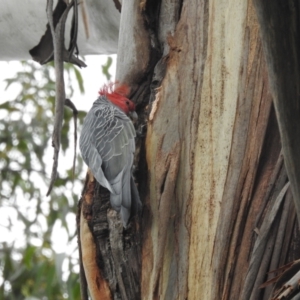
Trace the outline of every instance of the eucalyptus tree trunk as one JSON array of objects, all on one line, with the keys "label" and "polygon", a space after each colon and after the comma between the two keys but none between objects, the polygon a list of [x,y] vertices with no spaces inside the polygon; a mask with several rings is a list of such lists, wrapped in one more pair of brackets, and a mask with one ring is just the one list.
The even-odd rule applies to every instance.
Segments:
[{"label": "eucalyptus tree trunk", "polygon": [[[119,256],[112,259],[118,267],[113,270],[116,280],[106,275],[102,288],[107,283],[107,290],[93,299],[268,299],[273,296],[272,285],[260,289],[263,283],[274,276],[270,272],[299,257],[299,232],[292,191],[296,190],[292,179],[292,190],[286,173],[293,174],[285,168],[280,135],[274,107],[268,72],[256,12],[251,1],[239,0],[146,1],[126,0],[122,4],[117,70],[117,79],[131,87],[131,98],[136,102],[139,115],[137,145],[136,176],[144,206],[141,220],[133,220],[134,235],[130,237],[134,242],[128,244],[124,255],[119,251]],[[135,280],[125,283],[124,272],[132,269]],[[123,241],[127,231],[120,231],[119,239]],[[141,255],[128,255],[128,249]],[[89,279],[87,285],[96,287]],[[298,16],[299,10],[290,11]],[[116,242],[110,236],[110,243]]]}]

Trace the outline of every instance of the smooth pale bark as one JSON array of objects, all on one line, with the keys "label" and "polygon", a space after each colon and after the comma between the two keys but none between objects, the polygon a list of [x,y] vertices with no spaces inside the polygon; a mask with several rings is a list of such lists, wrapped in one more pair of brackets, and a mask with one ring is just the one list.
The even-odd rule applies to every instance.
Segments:
[{"label": "smooth pale bark", "polygon": [[[0,1],[0,38],[1,42],[0,53],[0,60],[20,60],[31,59],[28,51],[38,44],[42,36],[46,30],[47,19],[46,12],[46,1],[40,1],[30,0],[26,1],[10,0]],[[117,52],[117,46],[120,17],[120,13],[118,10],[114,1],[84,0],[79,7],[79,23],[78,46],[81,55],[94,54],[109,54]],[[87,21],[88,33],[88,37],[85,31],[84,22]],[[86,19],[83,19],[82,7],[84,7]],[[70,29],[70,21],[67,24],[67,33]],[[69,16],[69,21],[71,20],[71,16]],[[66,43],[70,42],[67,39]]]}]

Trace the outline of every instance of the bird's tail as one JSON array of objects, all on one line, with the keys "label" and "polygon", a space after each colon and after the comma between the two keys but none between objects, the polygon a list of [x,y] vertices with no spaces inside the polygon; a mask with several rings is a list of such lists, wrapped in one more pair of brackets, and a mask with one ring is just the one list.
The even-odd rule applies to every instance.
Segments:
[{"label": "bird's tail", "polygon": [[135,184],[132,176],[129,178],[130,182],[126,182],[126,181],[123,182],[123,186],[121,190],[121,193],[117,194],[111,194],[110,199],[112,207],[116,210],[120,212],[120,213],[124,228],[126,228],[131,217],[135,216],[141,212],[142,206],[137,188]]},{"label": "bird's tail", "polygon": [[130,184],[131,188],[131,196],[132,200],[131,211],[131,215],[134,216],[140,213],[141,213],[142,208],[142,204],[140,200],[139,194],[135,183],[133,178],[131,175],[131,180]]}]

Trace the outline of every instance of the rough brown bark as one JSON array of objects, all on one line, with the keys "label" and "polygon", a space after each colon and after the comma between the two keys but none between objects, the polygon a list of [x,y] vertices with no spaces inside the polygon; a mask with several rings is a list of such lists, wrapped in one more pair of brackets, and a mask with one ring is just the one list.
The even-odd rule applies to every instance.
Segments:
[{"label": "rough brown bark", "polygon": [[80,243],[82,256],[83,268],[82,272],[86,277],[88,286],[92,299],[140,299],[140,286],[139,282],[140,274],[140,231],[138,225],[138,220],[132,220],[125,230],[119,216],[110,206],[110,195],[108,191],[97,183],[91,174],[87,177],[84,191],[82,196],[80,208],[81,212],[80,217]]},{"label": "rough brown bark", "polygon": [[92,175],[88,173],[87,175],[82,197],[79,203],[78,210],[79,219],[77,219],[78,237],[81,265],[80,275],[81,279],[81,290],[82,300],[88,299],[87,290],[87,286],[92,299],[112,299],[111,293],[108,282],[104,279],[103,272],[98,266],[96,261],[102,258],[97,256],[100,254],[97,250],[96,240],[93,235],[93,231],[91,231],[93,216],[96,218],[101,217],[97,215],[93,215],[93,208],[96,183]]}]

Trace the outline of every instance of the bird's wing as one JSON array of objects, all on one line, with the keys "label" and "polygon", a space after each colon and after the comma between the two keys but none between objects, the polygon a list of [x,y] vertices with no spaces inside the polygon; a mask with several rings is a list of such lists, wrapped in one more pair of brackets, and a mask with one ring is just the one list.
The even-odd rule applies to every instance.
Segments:
[{"label": "bird's wing", "polygon": [[135,148],[135,144],[134,139],[136,134],[133,124],[126,114],[108,101],[102,101],[101,98],[97,100],[85,119],[80,139],[80,148],[84,160],[91,170],[98,182],[103,186],[109,189],[111,193],[111,204],[116,210],[121,212],[123,222],[125,227],[129,219],[131,207],[131,171],[133,163]]},{"label": "bird's wing", "polygon": [[103,171],[108,181],[113,181],[123,169],[130,171],[133,163],[133,157],[135,150],[135,146],[134,139],[136,134],[134,127],[130,119],[126,115],[126,114],[113,105],[109,103],[105,107],[101,107],[95,111],[95,115],[98,121],[96,121],[97,126],[93,128],[92,140],[103,161],[102,166]]}]

